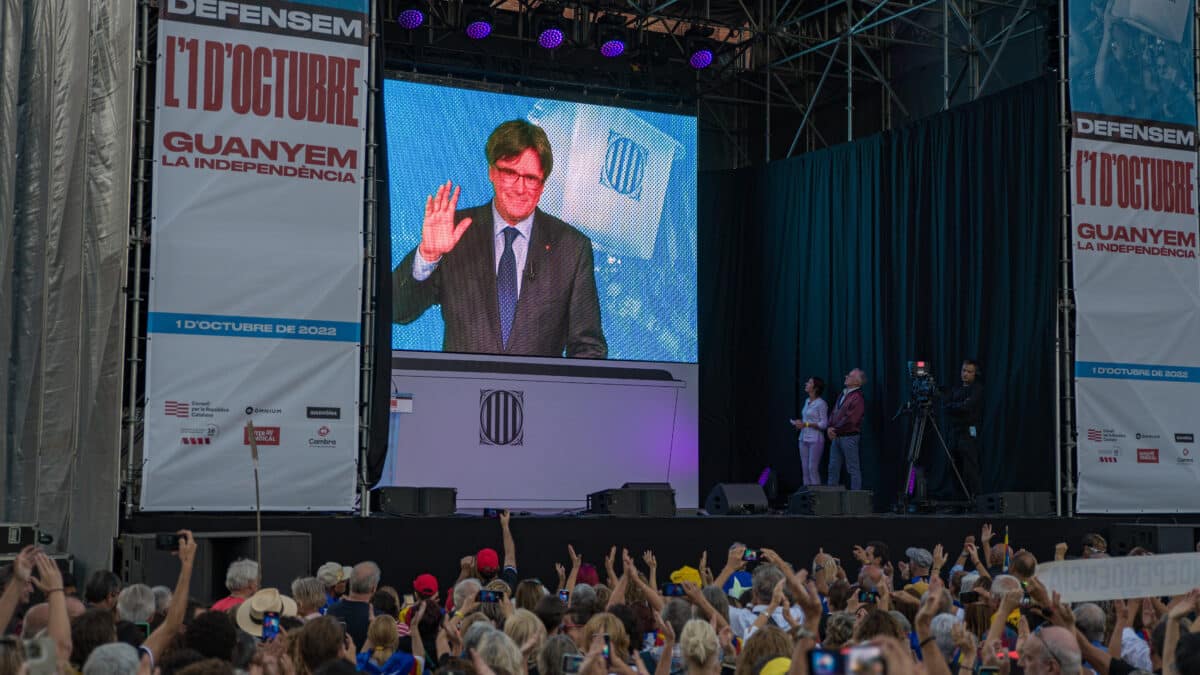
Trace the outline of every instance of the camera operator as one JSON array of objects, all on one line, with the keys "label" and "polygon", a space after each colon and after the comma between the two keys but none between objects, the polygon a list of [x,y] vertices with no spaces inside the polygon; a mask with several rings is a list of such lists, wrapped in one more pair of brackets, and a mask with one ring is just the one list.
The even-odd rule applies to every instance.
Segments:
[{"label": "camera operator", "polygon": [[944,408],[950,419],[951,452],[959,468],[966,486],[972,497],[980,495],[981,489],[980,454],[978,437],[982,419],[982,387],[977,381],[979,370],[978,363],[971,359],[964,359],[961,370],[961,383],[950,389],[945,399]]}]

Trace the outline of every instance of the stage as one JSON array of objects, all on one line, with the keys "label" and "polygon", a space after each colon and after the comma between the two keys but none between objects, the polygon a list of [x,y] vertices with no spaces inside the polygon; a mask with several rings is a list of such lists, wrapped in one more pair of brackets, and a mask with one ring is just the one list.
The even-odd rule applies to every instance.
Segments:
[{"label": "stage", "polygon": [[[612,545],[627,547],[639,562],[642,550],[653,550],[659,562],[658,583],[665,581],[671,571],[684,565],[697,566],[702,551],[709,551],[709,566],[718,574],[729,545],[736,540],[752,547],[772,547],[793,564],[807,566],[820,546],[848,563],[854,545],[880,539],[891,548],[892,560],[902,559],[905,546],[930,548],[942,542],[953,563],[967,534],[978,537],[982,523],[992,523],[999,543],[1008,527],[1013,547],[1029,549],[1042,561],[1052,560],[1055,543],[1066,541],[1076,555],[1082,535],[1096,531],[1108,537],[1111,551],[1118,551],[1110,529],[1116,523],[1200,523],[1196,516],[1098,516],[1081,518],[913,515],[886,515],[830,517],[775,515],[745,516],[680,516],[672,518],[593,516],[523,516],[517,513],[511,523],[521,578],[537,577],[551,587],[556,583],[555,562],[570,566],[566,546],[571,543],[586,561],[603,570],[604,556]],[[307,532],[311,535],[311,570],[328,560],[348,564],[370,558],[383,568],[383,582],[405,592],[418,574],[429,572],[438,578],[443,592],[456,577],[460,559],[486,546],[501,550],[499,521],[476,516],[426,517],[375,516],[366,518],[332,515],[263,515],[263,531]],[[195,531],[254,532],[254,515],[142,513],[122,523],[122,534],[162,532],[185,528]]]}]

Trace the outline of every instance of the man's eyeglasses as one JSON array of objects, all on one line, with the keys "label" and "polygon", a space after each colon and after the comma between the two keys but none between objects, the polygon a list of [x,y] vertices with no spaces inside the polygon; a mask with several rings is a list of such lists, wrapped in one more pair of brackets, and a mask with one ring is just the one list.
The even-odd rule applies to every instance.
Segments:
[{"label": "man's eyeglasses", "polygon": [[522,174],[514,170],[505,167],[495,166],[495,169],[499,176],[500,182],[507,186],[513,186],[520,180],[525,188],[530,190],[539,189],[543,186],[545,178],[541,176],[530,174]]}]

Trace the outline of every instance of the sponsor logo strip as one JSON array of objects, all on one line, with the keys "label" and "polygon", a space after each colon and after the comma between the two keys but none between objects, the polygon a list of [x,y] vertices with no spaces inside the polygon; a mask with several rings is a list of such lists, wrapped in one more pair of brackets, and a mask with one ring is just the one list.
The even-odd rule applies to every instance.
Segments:
[{"label": "sponsor logo strip", "polygon": [[346,342],[356,342],[360,339],[361,324],[354,322],[342,322],[263,317],[208,315],[158,312],[151,312],[148,317],[148,330],[152,333],[165,333],[210,336],[308,340]]}]

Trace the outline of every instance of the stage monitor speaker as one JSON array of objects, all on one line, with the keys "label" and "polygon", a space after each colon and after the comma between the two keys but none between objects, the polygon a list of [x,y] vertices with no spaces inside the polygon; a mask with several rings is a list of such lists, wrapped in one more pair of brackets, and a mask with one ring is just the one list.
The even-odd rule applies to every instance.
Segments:
[{"label": "stage monitor speaker", "polygon": [[600,515],[672,517],[676,514],[675,493],[669,483],[626,483],[622,488],[601,491],[587,495],[588,513]]},{"label": "stage monitor speaker", "polygon": [[1110,555],[1125,556],[1133,549],[1139,546],[1157,554],[1194,552],[1197,539],[1196,527],[1192,525],[1160,524],[1140,524],[1122,523],[1111,526],[1108,542],[1108,551]]},{"label": "stage monitor speaker", "polygon": [[382,487],[373,491],[372,495],[375,499],[375,510],[392,515],[407,516],[444,516],[453,515],[456,511],[456,489],[435,487]]},{"label": "stage monitor speaker", "polygon": [[872,491],[866,490],[846,490],[841,493],[841,515],[869,515],[873,513],[873,495]]},{"label": "stage monitor speaker", "polygon": [[1050,493],[1046,492],[1000,492],[980,495],[976,498],[976,508],[981,513],[1020,516],[1051,515],[1053,510]]},{"label": "stage monitor speaker", "polygon": [[710,492],[705,502],[705,510],[711,515],[745,515],[766,513],[768,509],[768,504],[765,492],[762,487],[756,483],[745,483],[741,484],[727,483],[718,483]]},{"label": "stage monitor speaker", "polygon": [[790,496],[788,507],[788,513],[795,515],[831,516],[840,515],[843,511],[843,496],[846,491],[840,486],[805,486]]},{"label": "stage monitor speaker", "polygon": [[[254,531],[194,532],[197,548],[189,594],[206,604],[226,596],[225,579],[229,564],[241,558],[257,559],[256,535]],[[262,538],[261,588],[290,589],[292,580],[312,574],[311,553],[311,537],[309,533],[282,531],[263,531]],[[119,565],[115,568],[126,584],[141,583],[152,586],[160,584],[173,589],[179,573],[179,560],[168,551],[159,550],[156,545],[156,533],[143,534],[122,534],[118,540]]]}]

